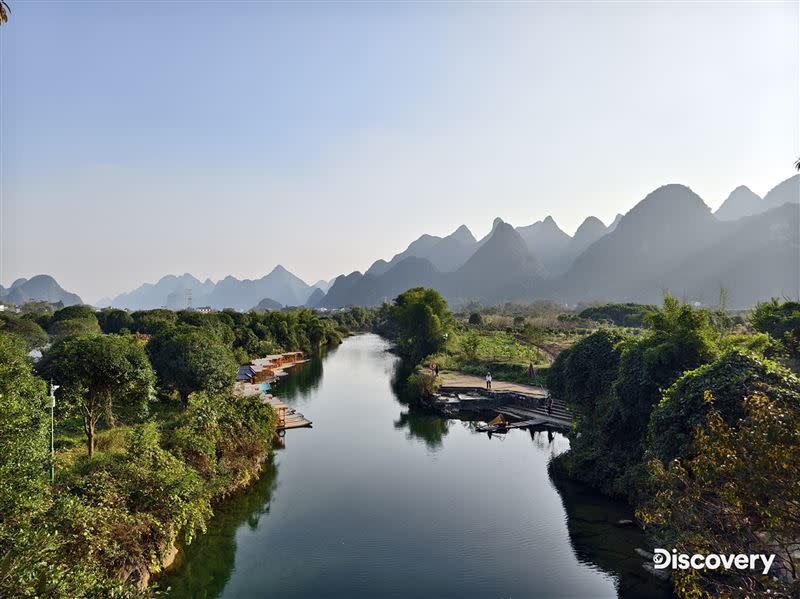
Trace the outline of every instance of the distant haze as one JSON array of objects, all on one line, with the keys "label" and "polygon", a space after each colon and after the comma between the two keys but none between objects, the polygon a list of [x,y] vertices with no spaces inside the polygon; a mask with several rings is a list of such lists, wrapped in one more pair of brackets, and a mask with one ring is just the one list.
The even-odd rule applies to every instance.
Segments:
[{"label": "distant haze", "polygon": [[[260,278],[280,263],[308,283],[367,268],[378,258],[390,258],[423,233],[447,236],[463,223],[480,239],[495,217],[521,227],[551,216],[570,235],[591,214],[607,224],[664,183],[686,184],[715,210],[741,184],[759,196],[792,174],[792,163],[800,154],[800,84],[798,3],[444,3],[434,4],[43,2],[12,2],[11,21],[0,29],[2,100],[0,285],[43,272],[54,276],[62,286],[90,303],[172,274],[192,273],[201,279]],[[730,207],[733,215],[752,198],[742,194]]]}]

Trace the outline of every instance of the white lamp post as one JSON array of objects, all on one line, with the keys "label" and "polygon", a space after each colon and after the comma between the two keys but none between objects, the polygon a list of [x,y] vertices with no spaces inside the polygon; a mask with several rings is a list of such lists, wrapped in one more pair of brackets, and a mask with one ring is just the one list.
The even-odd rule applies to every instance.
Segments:
[{"label": "white lamp post", "polygon": [[58,385],[54,385],[51,379],[50,388],[50,396],[49,394],[51,411],[51,458],[50,481],[52,485],[54,483],[55,469],[54,440],[54,422],[55,392],[59,387]]}]

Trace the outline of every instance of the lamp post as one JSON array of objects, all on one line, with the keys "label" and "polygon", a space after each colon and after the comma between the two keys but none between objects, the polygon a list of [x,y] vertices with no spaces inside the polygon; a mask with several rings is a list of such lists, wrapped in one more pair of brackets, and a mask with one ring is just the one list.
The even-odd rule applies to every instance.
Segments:
[{"label": "lamp post", "polygon": [[50,396],[49,394],[51,413],[51,433],[50,437],[51,445],[51,457],[50,480],[51,484],[54,484],[55,470],[54,438],[54,418],[55,396],[55,392],[59,387],[58,385],[54,385],[51,379],[50,386]]}]

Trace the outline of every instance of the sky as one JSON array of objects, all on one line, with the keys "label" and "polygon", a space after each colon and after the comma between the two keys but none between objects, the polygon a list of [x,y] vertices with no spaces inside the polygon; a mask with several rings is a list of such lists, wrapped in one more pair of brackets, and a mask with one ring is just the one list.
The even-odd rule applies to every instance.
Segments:
[{"label": "sky", "polygon": [[190,272],[200,278],[258,278],[280,263],[309,283],[366,268],[377,258],[389,258],[422,233],[446,235],[465,223],[478,238],[487,233],[495,216],[519,227],[551,216],[570,235],[588,215],[608,223],[662,184],[683,182],[715,209],[736,186],[744,184],[760,195],[793,174],[792,162],[800,155],[800,2],[784,2],[273,3],[263,2],[59,2],[10,0],[11,20],[0,28],[0,160],[0,284],[45,272],[90,303],[171,274]]}]

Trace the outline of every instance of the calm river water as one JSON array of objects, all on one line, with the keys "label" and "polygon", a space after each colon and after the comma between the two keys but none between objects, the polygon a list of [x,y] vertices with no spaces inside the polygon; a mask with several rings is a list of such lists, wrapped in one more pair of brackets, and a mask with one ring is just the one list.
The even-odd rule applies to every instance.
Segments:
[{"label": "calm river water", "polygon": [[572,483],[551,481],[546,466],[552,457],[568,449],[568,440],[560,435],[519,430],[491,438],[475,432],[470,423],[417,414],[398,401],[391,384],[397,359],[387,352],[387,342],[371,334],[346,339],[340,347],[299,368],[277,386],[276,394],[305,414],[314,423],[312,429],[290,430],[257,484],[218,507],[208,530],[182,553],[175,567],[160,582],[176,598],[388,598],[671,597],[669,590],[655,584],[643,570],[633,548],[646,545],[636,529],[614,525],[631,514],[628,508]]}]

